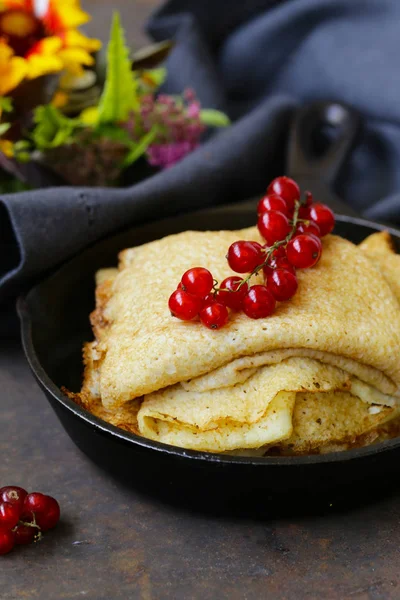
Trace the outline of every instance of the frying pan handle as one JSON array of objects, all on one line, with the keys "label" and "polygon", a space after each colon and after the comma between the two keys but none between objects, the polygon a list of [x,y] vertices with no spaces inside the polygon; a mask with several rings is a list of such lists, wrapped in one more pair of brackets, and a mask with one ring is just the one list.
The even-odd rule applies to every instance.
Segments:
[{"label": "frying pan handle", "polygon": [[361,119],[357,112],[348,106],[337,102],[331,102],[317,101],[299,109],[295,115],[289,135],[287,172],[294,178],[302,179],[319,180],[330,187],[333,183],[354,142],[360,127]]}]

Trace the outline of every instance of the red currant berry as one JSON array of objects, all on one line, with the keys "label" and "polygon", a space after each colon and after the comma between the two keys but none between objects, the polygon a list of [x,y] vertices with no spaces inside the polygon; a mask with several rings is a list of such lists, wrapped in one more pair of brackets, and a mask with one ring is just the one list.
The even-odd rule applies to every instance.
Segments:
[{"label": "red currant berry", "polygon": [[260,233],[266,241],[269,246],[271,246],[277,241],[283,240],[290,233],[290,225],[288,219],[283,213],[276,211],[271,211],[266,213],[261,214],[258,219],[257,225]]},{"label": "red currant berry", "polygon": [[322,249],[322,244],[319,238],[311,234],[301,234],[291,239],[287,246],[287,256],[290,263],[297,268],[308,268],[314,266],[318,261],[321,255]]},{"label": "red currant berry", "polygon": [[288,271],[294,275],[295,275],[296,271],[294,266],[289,262],[286,256],[284,257],[279,257],[275,260],[274,258],[270,260],[269,264],[263,267],[264,275],[266,279],[275,269],[282,269]]},{"label": "red currant berry", "polygon": [[279,268],[287,270],[294,274],[295,274],[295,269],[288,259],[286,255],[285,257],[278,257],[277,259],[273,259],[272,264],[274,268],[275,269]]},{"label": "red currant berry", "polygon": [[286,176],[282,176],[273,180],[268,187],[267,191],[268,195],[274,193],[283,198],[286,203],[287,207],[289,211],[293,211],[295,202],[295,201],[300,199],[300,189],[296,182],[292,179]]},{"label": "red currant berry", "polygon": [[274,269],[271,274],[267,276],[267,284],[268,288],[277,301],[286,301],[293,297],[297,290],[298,284],[296,275],[284,269]]},{"label": "red currant berry", "polygon": [[313,196],[311,192],[307,192],[304,194],[306,198],[304,204],[304,206],[311,206],[311,205],[314,201],[314,200]]},{"label": "red currant berry", "polygon": [[179,283],[176,289],[179,290],[183,290],[184,288],[182,282],[179,282]]},{"label": "red currant berry", "polygon": [[45,512],[47,508],[48,502],[48,496],[38,492],[34,492],[27,495],[24,502],[23,517],[31,517],[32,513],[36,513]]},{"label": "red currant berry", "polygon": [[203,298],[210,292],[213,286],[213,277],[209,270],[201,267],[196,267],[190,269],[184,273],[181,280],[184,290],[191,294],[198,297]]},{"label": "red currant berry", "polygon": [[264,251],[264,246],[260,243],[256,241],[252,241],[253,246],[258,249],[258,251],[262,254]]},{"label": "red currant berry", "polygon": [[255,285],[250,287],[243,301],[243,310],[246,315],[251,318],[256,319],[267,317],[273,313],[276,305],[275,299],[271,292],[263,285]]},{"label": "red currant berry", "polygon": [[305,201],[304,206],[308,207],[312,205],[313,201],[313,196],[311,192],[307,191],[305,193]]},{"label": "red currant berry", "polygon": [[6,486],[0,489],[0,501],[7,502],[17,506],[21,512],[23,507],[24,501],[27,495],[27,491],[21,487],[15,486]]},{"label": "red currant berry", "polygon": [[273,210],[281,212],[286,215],[288,215],[288,211],[287,206],[284,200],[279,196],[275,194],[268,194],[261,199],[258,204],[257,209],[257,214],[259,215],[269,211]]},{"label": "red currant berry", "polygon": [[214,303],[207,306],[200,311],[200,321],[207,327],[211,329],[219,329],[227,323],[229,316],[226,306],[218,302],[214,302]]},{"label": "red currant berry", "polygon": [[217,301],[214,293],[210,293],[203,299],[202,300],[202,308]]},{"label": "red currant berry", "polygon": [[28,544],[32,542],[38,530],[34,527],[23,525],[18,525],[14,533],[15,544],[18,545]]},{"label": "red currant berry", "polygon": [[18,506],[14,504],[7,502],[2,502],[0,505],[0,529],[12,529],[18,523],[20,515],[20,510]]},{"label": "red currant berry", "polygon": [[310,207],[308,206],[303,205],[299,207],[298,216],[299,219],[309,219],[310,217]]},{"label": "red currant berry", "polygon": [[305,222],[299,223],[299,224],[296,229],[296,235],[304,233],[313,234],[320,238],[321,235],[320,230],[318,226],[314,221],[310,220]]},{"label": "red currant berry", "polygon": [[36,522],[43,532],[48,530],[54,527],[58,522],[60,518],[60,508],[58,502],[54,498],[50,496],[46,496],[46,506],[45,510],[35,513]]},{"label": "red currant berry", "polygon": [[331,209],[327,206],[320,203],[316,203],[311,206],[309,210],[309,216],[318,226],[320,230],[320,236],[322,237],[328,234],[333,230],[335,223],[335,219],[334,214]]},{"label": "red currant berry", "polygon": [[[241,278],[236,276],[232,276],[223,280],[220,286],[221,290],[217,292],[218,301],[230,308],[237,311],[241,310],[244,297],[247,293],[248,289],[248,284],[243,282]],[[230,290],[228,291],[221,291],[223,290]]]},{"label": "red currant berry", "polygon": [[295,268],[289,262],[287,258],[286,252],[286,248],[282,245],[275,249],[272,253],[269,259],[268,264],[263,269],[266,277],[273,269],[281,268],[289,271],[295,274]]},{"label": "red currant berry", "polygon": [[168,305],[172,316],[173,316],[185,321],[192,320],[200,311],[202,304],[201,299],[183,290],[176,290],[170,296]]},{"label": "red currant berry", "polygon": [[227,256],[228,264],[233,271],[240,273],[245,273],[253,271],[263,260],[262,247],[258,242],[244,241],[236,241],[229,248]]},{"label": "red currant berry", "polygon": [[[286,251],[284,245],[281,245],[274,249],[271,254],[271,257],[275,258],[282,257],[286,257]],[[264,252],[268,251],[270,247],[266,244],[262,247],[264,248]]]},{"label": "red currant berry", "polygon": [[10,530],[1,530],[0,528],[0,555],[2,555],[6,554],[12,550],[14,546],[15,543],[14,536],[13,532]]}]

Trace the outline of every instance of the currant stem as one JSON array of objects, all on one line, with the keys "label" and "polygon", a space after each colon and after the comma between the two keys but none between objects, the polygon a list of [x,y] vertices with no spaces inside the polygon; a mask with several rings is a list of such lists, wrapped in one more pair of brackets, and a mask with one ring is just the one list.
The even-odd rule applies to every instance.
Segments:
[{"label": "currant stem", "polygon": [[34,528],[37,530],[35,534],[34,541],[37,542],[41,540],[42,536],[41,529],[39,525],[36,522],[35,514],[33,513],[32,512],[33,518],[33,522],[27,522],[20,520],[19,521],[17,526],[16,527],[19,525],[23,525],[29,527]]},{"label": "currant stem", "polygon": [[249,274],[244,278],[235,291],[215,287],[219,284],[215,279],[213,288],[214,294],[220,291],[229,291],[230,293],[234,293],[240,290],[242,286],[246,285],[252,277],[257,275],[268,263],[274,251],[281,246],[286,245],[292,238],[296,232],[296,228],[299,222],[306,222],[309,220],[299,219],[298,215],[301,206],[305,204],[307,199],[308,191],[304,200],[295,201],[295,206],[292,220],[290,222],[292,228],[288,235],[283,240],[279,240],[269,247],[265,254],[266,254],[265,260],[259,265]]},{"label": "currant stem", "polygon": [[38,526],[36,523],[37,522],[31,523],[32,522],[27,522],[20,520],[18,523],[18,525],[22,525],[40,530],[39,524]]}]

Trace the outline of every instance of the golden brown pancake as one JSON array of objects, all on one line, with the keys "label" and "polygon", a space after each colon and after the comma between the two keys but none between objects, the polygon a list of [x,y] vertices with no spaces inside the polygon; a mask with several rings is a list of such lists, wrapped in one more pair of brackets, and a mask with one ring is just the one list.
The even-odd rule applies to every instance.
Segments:
[{"label": "golden brown pancake", "polygon": [[299,453],[321,451],[333,445],[347,447],[397,416],[400,379],[399,343],[400,339],[400,287],[396,278],[400,264],[386,235],[380,234],[368,238],[359,248],[337,236],[324,237],[322,258],[316,267],[298,272],[299,290],[290,302],[280,304],[275,314],[266,319],[252,320],[242,314],[232,314],[228,326],[218,331],[207,330],[197,322],[181,322],[171,317],[168,310],[168,297],[187,268],[200,265],[210,269],[220,281],[231,273],[224,257],[229,244],[238,239],[260,239],[255,228],[238,232],[186,232],[124,251],[120,256],[119,270],[103,270],[97,275],[96,308],[91,318],[96,341],[84,346],[85,380],[77,401],[102,418],[156,440],[189,448],[219,452],[248,450],[262,452],[272,446],[280,448],[282,452]]}]

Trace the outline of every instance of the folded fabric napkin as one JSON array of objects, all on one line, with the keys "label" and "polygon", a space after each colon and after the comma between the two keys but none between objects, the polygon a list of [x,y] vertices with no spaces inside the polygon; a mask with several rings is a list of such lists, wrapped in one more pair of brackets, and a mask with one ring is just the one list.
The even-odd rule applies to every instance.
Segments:
[{"label": "folded fabric napkin", "polygon": [[338,183],[338,192],[361,213],[372,218],[400,223],[400,103],[400,73],[398,67],[398,23],[400,19],[400,4],[395,0],[292,0],[278,2],[269,0],[212,0],[171,0],[155,13],[149,24],[149,33],[157,40],[174,37],[177,43],[167,62],[169,76],[165,91],[173,93],[192,85],[205,106],[223,109],[233,118],[235,124],[211,139],[180,163],[130,188],[117,190],[57,188],[0,197],[0,232],[3,250],[0,259],[0,302],[11,301],[24,286],[97,239],[123,227],[172,214],[218,203],[233,202],[262,192],[269,180],[283,171],[287,128],[293,108],[304,101],[331,98],[344,101],[356,107],[364,117],[364,131]]}]

